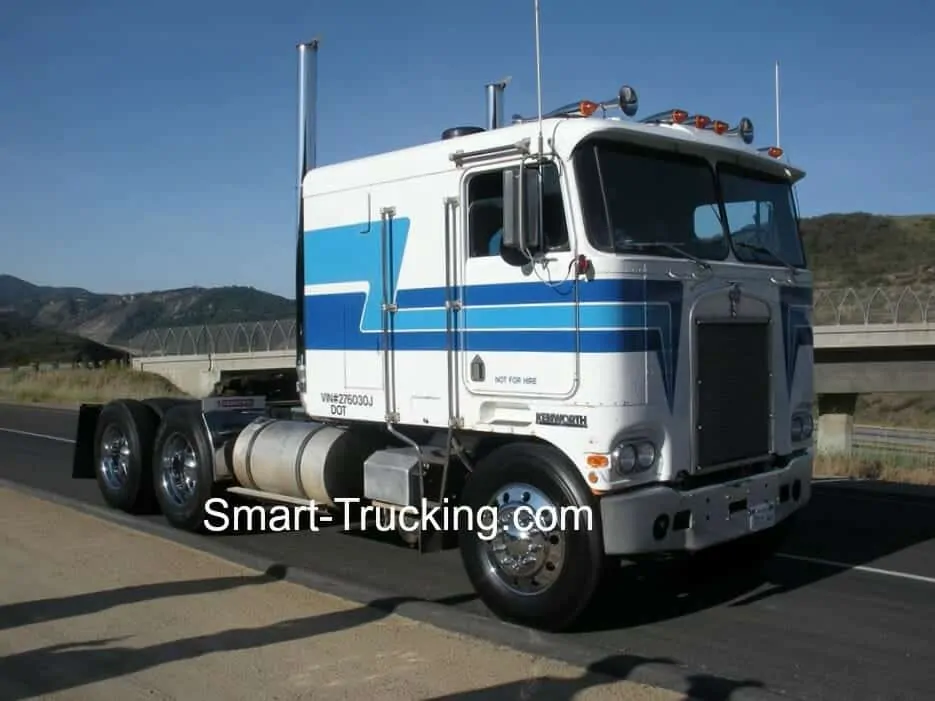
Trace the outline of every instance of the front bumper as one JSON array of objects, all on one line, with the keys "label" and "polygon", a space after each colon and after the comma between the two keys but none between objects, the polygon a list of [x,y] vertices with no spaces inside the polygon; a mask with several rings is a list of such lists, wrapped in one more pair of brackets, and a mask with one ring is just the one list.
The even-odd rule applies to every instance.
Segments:
[{"label": "front bumper", "polygon": [[631,555],[672,551],[696,551],[735,539],[779,523],[808,503],[811,495],[812,455],[807,454],[794,459],[783,469],[760,475],[684,491],[660,485],[632,492],[603,497],[600,502],[604,550],[607,555]]}]

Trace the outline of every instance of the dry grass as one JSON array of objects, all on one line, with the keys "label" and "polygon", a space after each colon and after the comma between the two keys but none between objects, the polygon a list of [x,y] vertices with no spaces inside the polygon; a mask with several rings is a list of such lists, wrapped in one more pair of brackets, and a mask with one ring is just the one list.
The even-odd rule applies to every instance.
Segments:
[{"label": "dry grass", "polygon": [[935,429],[935,394],[931,393],[891,393],[887,394],[868,394],[859,396],[855,413],[855,423],[860,424],[904,428]]},{"label": "dry grass", "polygon": [[845,477],[922,485],[935,485],[935,456],[920,454],[858,454],[848,456],[824,455],[819,454],[816,458],[814,466],[814,477]]},{"label": "dry grass", "polygon": [[[101,369],[70,369],[41,371],[27,370],[0,372],[0,399],[13,402],[74,405],[84,402],[104,402],[119,398],[141,398],[161,396],[187,396],[168,380],[158,375],[120,367],[109,367]],[[817,455],[813,471],[816,477],[845,477],[924,485],[935,485],[935,455],[874,453],[859,451],[849,456]]]},{"label": "dry grass", "polygon": [[104,402],[118,398],[141,398],[163,396],[187,396],[168,380],[158,375],[119,367],[109,367],[100,369],[71,369],[40,371],[22,370],[0,373],[0,399],[14,402],[73,405],[84,402]]}]

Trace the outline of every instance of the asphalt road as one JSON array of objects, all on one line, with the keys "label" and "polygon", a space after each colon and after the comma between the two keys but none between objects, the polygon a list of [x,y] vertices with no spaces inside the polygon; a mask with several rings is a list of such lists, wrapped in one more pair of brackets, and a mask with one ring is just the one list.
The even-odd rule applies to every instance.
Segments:
[{"label": "asphalt road", "polygon": [[[729,699],[742,690],[763,689],[803,700],[853,701],[930,699],[935,685],[935,489],[893,489],[833,482],[816,485],[813,500],[783,553],[758,571],[720,566],[704,573],[676,564],[624,569],[609,581],[586,631],[554,637],[520,630],[517,635],[547,643],[559,658],[566,646],[593,651],[604,671],[627,677],[634,669],[666,663],[687,670],[694,693],[713,699]],[[338,528],[317,532],[209,536],[243,551],[277,559],[284,564],[383,590],[387,595],[453,602],[451,607],[483,616],[489,615],[472,594],[455,551],[428,556]],[[0,406],[0,478],[95,504],[103,504],[93,482],[70,480],[70,461],[76,416],[72,411]]]}]

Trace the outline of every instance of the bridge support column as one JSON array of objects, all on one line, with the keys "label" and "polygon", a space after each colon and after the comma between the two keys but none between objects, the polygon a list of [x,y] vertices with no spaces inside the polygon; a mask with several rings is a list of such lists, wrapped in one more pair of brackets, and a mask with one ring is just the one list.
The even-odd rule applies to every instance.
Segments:
[{"label": "bridge support column", "polygon": [[853,445],[854,416],[858,394],[823,394],[818,396],[819,419],[818,424],[818,441],[817,448],[820,453],[842,454],[851,452]]}]

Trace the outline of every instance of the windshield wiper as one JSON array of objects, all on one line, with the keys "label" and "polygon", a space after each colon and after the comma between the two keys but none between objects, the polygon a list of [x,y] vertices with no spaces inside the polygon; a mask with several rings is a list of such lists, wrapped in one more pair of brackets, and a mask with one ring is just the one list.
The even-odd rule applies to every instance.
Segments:
[{"label": "windshield wiper", "polygon": [[770,249],[764,246],[747,242],[738,241],[734,241],[733,245],[750,251],[767,255],[772,259],[788,269],[794,278],[799,272],[795,266],[789,263]]},{"label": "windshield wiper", "polygon": [[640,250],[651,249],[662,249],[672,251],[683,257],[691,260],[704,269],[710,269],[710,264],[702,259],[697,257],[683,249],[680,244],[669,242],[640,242],[627,240],[616,244],[616,248],[632,248]]}]

